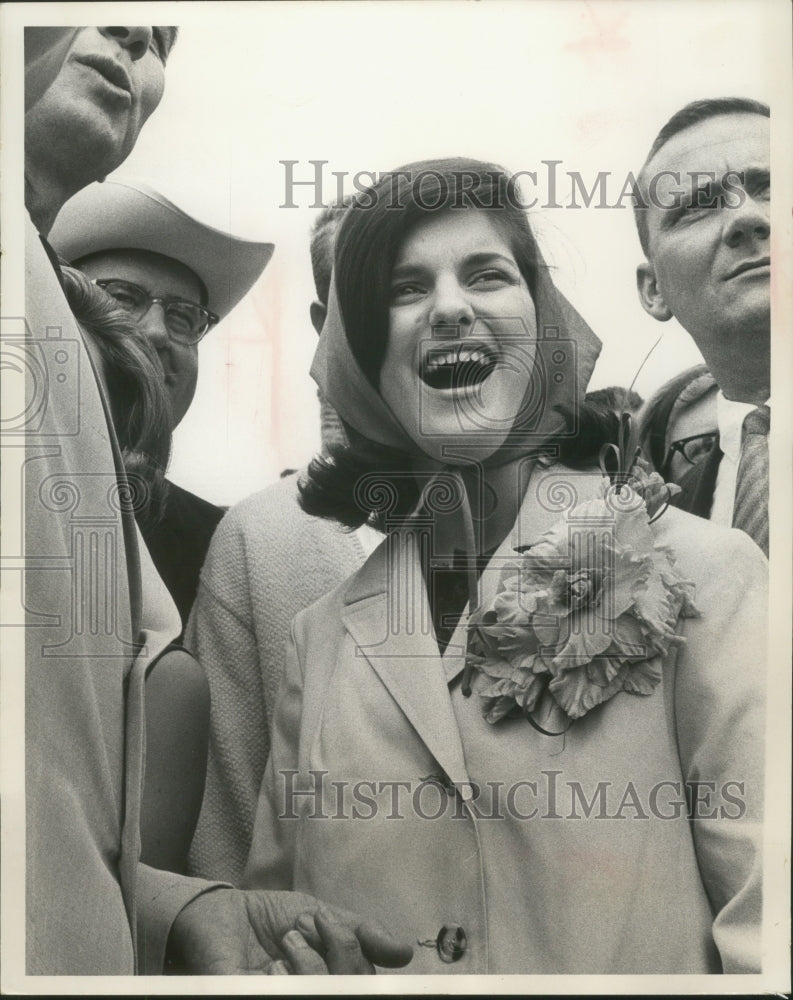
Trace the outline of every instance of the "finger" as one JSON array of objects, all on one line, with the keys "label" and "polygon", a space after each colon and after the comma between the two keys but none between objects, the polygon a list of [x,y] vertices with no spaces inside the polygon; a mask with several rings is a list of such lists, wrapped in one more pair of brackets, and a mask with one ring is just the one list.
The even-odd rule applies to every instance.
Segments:
[{"label": "finger", "polygon": [[298,916],[295,922],[295,927],[302,935],[309,944],[313,948],[321,954],[324,952],[324,945],[316,926],[313,913],[309,911],[305,911]]},{"label": "finger", "polygon": [[324,909],[320,909],[315,916],[315,924],[322,938],[325,950],[325,959],[330,975],[373,975],[375,970],[362,953],[359,941],[353,930],[343,922]]},{"label": "finger", "polygon": [[287,963],[281,960],[276,960],[269,965],[265,973],[267,975],[290,975],[290,968]]},{"label": "finger", "polygon": [[293,974],[300,975],[328,975],[328,968],[322,958],[309,944],[299,931],[292,929],[281,939],[281,947],[293,969]]}]

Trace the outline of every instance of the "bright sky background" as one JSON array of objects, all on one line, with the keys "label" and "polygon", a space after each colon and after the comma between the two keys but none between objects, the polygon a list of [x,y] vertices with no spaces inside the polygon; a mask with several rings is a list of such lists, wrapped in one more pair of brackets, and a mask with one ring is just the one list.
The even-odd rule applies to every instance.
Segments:
[{"label": "bright sky background", "polygon": [[[276,479],[282,468],[303,465],[318,445],[318,414],[314,387],[307,373],[316,341],[307,312],[312,292],[307,233],[314,216],[311,188],[296,188],[297,209],[284,208],[284,160],[298,160],[295,177],[312,178],[311,160],[327,160],[325,201],[336,194],[331,171],[384,171],[414,159],[458,153],[498,161],[512,170],[537,170],[539,194],[545,195],[543,160],[560,160],[558,201],[571,199],[566,171],[580,171],[589,188],[599,171],[609,171],[608,201],[616,201],[628,171],[638,169],[657,130],[684,103],[703,96],[746,95],[773,103],[774,74],[789,68],[789,38],[779,37],[771,15],[782,5],[762,0],[594,0],[565,0],[406,2],[393,3],[158,4],[162,22],[181,24],[181,36],[168,64],[166,95],[120,174],[145,178],[194,215],[243,236],[276,242],[275,257],[250,296],[202,343],[199,389],[193,407],[177,433],[171,478],[216,502],[231,503]],[[627,197],[622,208],[537,209],[532,213],[547,258],[558,267],[556,279],[605,344],[591,387],[630,383],[657,337],[664,337],[636,384],[645,397],[675,372],[700,360],[689,338],[674,322],[659,325],[640,309],[633,278],[640,253]],[[98,20],[88,4],[86,10],[85,23]]]}]

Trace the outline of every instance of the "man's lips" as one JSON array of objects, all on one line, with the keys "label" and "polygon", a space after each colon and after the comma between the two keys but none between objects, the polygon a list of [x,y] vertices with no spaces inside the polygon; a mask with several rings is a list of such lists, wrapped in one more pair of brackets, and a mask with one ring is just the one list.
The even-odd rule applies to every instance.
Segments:
[{"label": "man's lips", "polygon": [[123,65],[111,58],[95,54],[90,54],[80,57],[77,61],[99,73],[113,86],[132,95],[132,85],[129,75]]},{"label": "man's lips", "polygon": [[726,280],[729,280],[745,272],[770,266],[770,258],[766,256],[755,260],[745,262],[741,264],[728,274]]}]

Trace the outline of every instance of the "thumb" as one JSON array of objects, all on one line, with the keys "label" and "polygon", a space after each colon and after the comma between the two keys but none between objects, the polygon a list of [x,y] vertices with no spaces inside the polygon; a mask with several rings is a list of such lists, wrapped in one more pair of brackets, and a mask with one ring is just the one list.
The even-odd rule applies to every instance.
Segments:
[{"label": "thumb", "polygon": [[400,968],[406,966],[413,958],[413,948],[408,942],[399,940],[381,924],[372,920],[362,920],[352,913],[326,905],[321,906],[319,912],[329,920],[342,918],[354,930],[363,954],[372,964],[386,968]]},{"label": "thumb", "polygon": [[413,958],[413,947],[405,941],[399,941],[391,934],[379,925],[370,921],[366,921],[358,926],[356,933],[360,943],[363,954],[374,965],[387,968],[400,968],[406,966]]}]

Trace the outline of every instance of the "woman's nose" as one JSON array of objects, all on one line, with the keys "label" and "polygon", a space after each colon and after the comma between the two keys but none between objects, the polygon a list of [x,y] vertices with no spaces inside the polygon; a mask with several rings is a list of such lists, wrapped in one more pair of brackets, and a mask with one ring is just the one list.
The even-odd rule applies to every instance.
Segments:
[{"label": "woman's nose", "polygon": [[435,288],[432,303],[430,320],[433,326],[439,325],[466,326],[473,322],[474,314],[471,302],[465,288],[455,279],[438,281]]},{"label": "woman's nose", "polygon": [[725,207],[726,218],[724,236],[725,242],[731,247],[738,247],[742,243],[762,242],[768,240],[770,233],[769,202],[765,199],[758,199],[746,194],[742,203],[736,207]]},{"label": "woman's nose", "polygon": [[152,26],[109,26],[99,28],[100,32],[106,36],[113,39],[128,51],[133,61],[140,59],[148,50],[152,36]]}]

